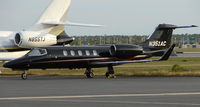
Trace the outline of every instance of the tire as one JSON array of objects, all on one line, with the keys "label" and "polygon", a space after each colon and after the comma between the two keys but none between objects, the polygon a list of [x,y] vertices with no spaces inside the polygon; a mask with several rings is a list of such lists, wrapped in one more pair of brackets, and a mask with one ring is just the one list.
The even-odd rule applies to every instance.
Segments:
[{"label": "tire", "polygon": [[105,76],[107,77],[105,78],[110,78],[110,76],[109,72],[106,72]]},{"label": "tire", "polygon": [[89,78],[93,78],[94,77],[94,73],[92,72],[86,72],[86,77]]},{"label": "tire", "polygon": [[108,73],[110,72],[106,72],[105,77],[106,75],[106,78],[110,79],[111,78],[115,78],[117,77],[113,74]]},{"label": "tire", "polygon": [[22,73],[21,76],[22,79],[25,80],[27,79],[27,74],[26,73]]}]

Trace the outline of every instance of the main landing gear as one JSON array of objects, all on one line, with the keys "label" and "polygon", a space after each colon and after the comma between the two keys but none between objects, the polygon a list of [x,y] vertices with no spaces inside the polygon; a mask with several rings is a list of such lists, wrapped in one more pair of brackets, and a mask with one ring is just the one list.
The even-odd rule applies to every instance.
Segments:
[{"label": "main landing gear", "polygon": [[[116,78],[115,73],[114,75],[114,70],[112,65],[109,65],[108,68],[108,73],[107,71],[105,75],[106,77],[107,78]],[[91,68],[87,68],[85,72],[86,77],[89,78],[94,78],[94,74]]]},{"label": "main landing gear", "polygon": [[109,65],[108,68],[108,73],[107,71],[105,75],[106,77],[107,78],[116,78],[115,73],[114,75],[114,70],[112,65]]},{"label": "main landing gear", "polygon": [[85,72],[86,77],[89,78],[93,78],[94,77],[94,73],[93,73],[91,68],[87,68]]},{"label": "main landing gear", "polygon": [[23,71],[25,72],[21,74],[21,78],[24,80],[28,79],[27,78],[27,71]]}]

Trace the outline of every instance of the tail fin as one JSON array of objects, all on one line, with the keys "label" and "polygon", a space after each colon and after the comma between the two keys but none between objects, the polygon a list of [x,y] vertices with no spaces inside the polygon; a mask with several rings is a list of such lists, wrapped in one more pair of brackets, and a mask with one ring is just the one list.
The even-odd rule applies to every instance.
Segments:
[{"label": "tail fin", "polygon": [[69,7],[70,7],[71,0],[53,0],[49,7],[48,7],[38,21],[34,26],[29,29],[30,30],[34,31],[38,31],[46,33],[49,33],[54,35],[58,35],[64,32],[64,25],[58,25],[60,24],[54,25],[47,25],[42,23],[49,22],[60,22],[58,23],[66,22],[66,19]]},{"label": "tail fin", "polygon": [[67,21],[67,15],[71,2],[71,0],[53,0],[49,7],[48,7],[38,21],[34,26],[27,30],[36,31],[47,33],[58,36],[59,35],[63,33],[65,28],[65,25],[71,26],[75,26],[90,27],[100,27],[103,25],[88,24],[74,23]]},{"label": "tail fin", "polygon": [[149,50],[159,50],[169,48],[171,44],[171,41],[173,30],[177,28],[183,28],[198,27],[194,25],[188,26],[179,26],[168,24],[159,24],[155,31],[154,32],[145,42],[141,43],[141,45],[142,45],[144,49]]},{"label": "tail fin", "polygon": [[51,22],[65,22],[66,20],[67,14],[71,1],[72,0],[53,0],[50,6],[48,7],[40,18],[38,22],[36,23]]}]

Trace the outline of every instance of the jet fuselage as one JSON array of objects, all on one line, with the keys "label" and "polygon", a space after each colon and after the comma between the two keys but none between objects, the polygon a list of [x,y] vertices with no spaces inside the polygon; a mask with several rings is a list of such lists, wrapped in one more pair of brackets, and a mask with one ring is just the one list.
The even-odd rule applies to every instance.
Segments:
[{"label": "jet fuselage", "polygon": [[57,68],[67,68],[71,69],[78,68],[99,67],[108,66],[106,65],[96,65],[91,63],[98,62],[116,61],[131,60],[135,60],[144,59],[149,57],[148,55],[144,55],[142,47],[135,45],[101,45],[97,46],[65,46],[67,47],[60,46],[44,47],[40,48],[36,48],[32,50],[24,56],[15,60],[14,62],[10,62],[3,66],[14,68],[12,69],[22,69],[20,70],[27,69],[35,69],[40,68],[38,69]]}]

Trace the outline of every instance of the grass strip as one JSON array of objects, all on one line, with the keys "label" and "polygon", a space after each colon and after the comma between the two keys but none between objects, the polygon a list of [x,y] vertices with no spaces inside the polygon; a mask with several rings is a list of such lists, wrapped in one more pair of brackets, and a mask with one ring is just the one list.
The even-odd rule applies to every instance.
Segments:
[{"label": "grass strip", "polygon": [[[146,77],[162,77],[181,76],[191,76],[193,77],[200,76],[200,58],[183,58],[173,57],[166,61],[158,62],[138,63],[126,64],[114,67],[116,74],[116,76],[127,76]],[[84,75],[85,69],[76,69],[72,70],[66,69],[46,69],[48,70],[32,69],[34,70],[29,70],[28,74],[31,75],[51,75],[56,76],[54,75],[67,76],[79,76]],[[1,71],[0,75],[19,75],[24,71],[13,71],[10,69],[6,69],[2,67],[1,68]],[[93,70],[95,75],[102,76],[104,76],[107,69],[106,67],[102,68],[94,68]],[[0,66],[2,66],[4,64],[2,63],[1,62]]]}]

